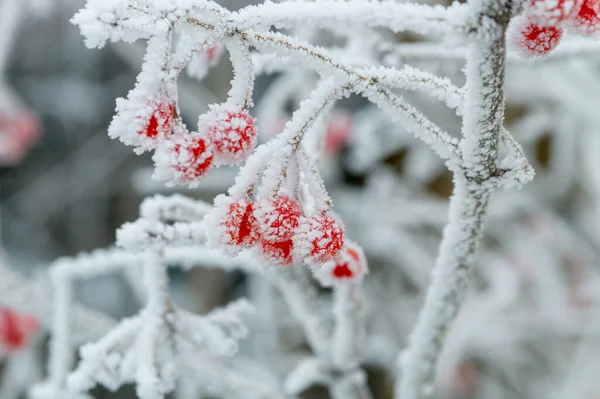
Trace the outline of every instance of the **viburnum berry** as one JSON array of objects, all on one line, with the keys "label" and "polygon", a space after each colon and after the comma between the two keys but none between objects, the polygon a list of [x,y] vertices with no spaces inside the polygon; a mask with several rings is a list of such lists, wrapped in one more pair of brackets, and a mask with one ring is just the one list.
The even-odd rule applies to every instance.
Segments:
[{"label": "viburnum berry", "polygon": [[166,181],[170,184],[178,183],[193,186],[197,185],[200,179],[208,173],[212,167],[213,163],[213,157],[212,148],[205,135],[198,133],[174,135],[162,143],[157,149],[153,158],[156,166],[154,175],[156,179]]},{"label": "viburnum berry", "polygon": [[301,206],[295,199],[283,194],[279,194],[271,198],[265,198],[259,201],[255,214],[258,221],[261,235],[266,240],[272,242],[291,240],[299,224],[299,220],[302,214]]},{"label": "viburnum berry", "polygon": [[352,241],[346,240],[342,249],[332,260],[321,265],[315,272],[315,277],[325,286],[330,286],[339,282],[359,279],[363,277],[368,271],[366,259],[360,246]]},{"label": "viburnum berry", "polygon": [[294,247],[297,258],[308,264],[312,265],[327,262],[337,255],[344,245],[344,227],[339,219],[329,212],[324,212],[316,216],[307,218],[305,217],[301,218],[300,223],[294,238]]},{"label": "viburnum berry", "polygon": [[563,29],[555,26],[541,26],[532,22],[529,18],[522,16],[514,17],[510,24],[508,30],[509,41],[512,45],[523,57],[530,58],[542,56],[548,53],[558,46],[563,34]]},{"label": "viburnum berry", "polygon": [[23,348],[28,342],[30,337],[39,330],[39,324],[37,320],[31,316],[20,314],[11,309],[5,308],[0,308],[0,348],[7,352],[11,352]]},{"label": "viburnum berry", "polygon": [[553,26],[571,18],[577,13],[582,4],[582,0],[528,0],[524,12],[529,19],[536,24],[542,26]]},{"label": "viburnum berry", "polygon": [[250,198],[244,198],[243,199],[223,205],[220,214],[216,233],[222,244],[246,248],[252,247],[258,243],[260,236],[257,219],[254,214],[254,204]]},{"label": "viburnum berry", "polygon": [[583,0],[583,1],[576,15],[572,17],[568,26],[572,30],[576,33],[584,35],[590,35],[600,31],[600,1],[596,0]]},{"label": "viburnum berry", "polygon": [[169,136],[172,130],[175,113],[175,109],[173,104],[161,103],[154,108],[150,116],[143,129],[138,132],[138,134],[153,139],[161,139]]},{"label": "viburnum berry", "polygon": [[290,266],[293,262],[293,240],[271,241],[263,239],[261,241],[261,252],[264,258],[270,263],[277,266]]},{"label": "viburnum berry", "polygon": [[227,164],[236,165],[244,161],[257,144],[257,131],[255,121],[246,110],[225,104],[226,105],[212,105],[208,113],[201,116],[199,120],[199,129],[206,132],[214,145],[215,160],[220,164]]}]

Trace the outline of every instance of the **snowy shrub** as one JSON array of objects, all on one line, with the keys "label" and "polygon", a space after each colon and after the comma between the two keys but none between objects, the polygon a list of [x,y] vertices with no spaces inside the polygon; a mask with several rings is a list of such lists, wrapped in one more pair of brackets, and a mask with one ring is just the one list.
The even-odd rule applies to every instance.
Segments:
[{"label": "snowy shrub", "polygon": [[[6,353],[23,348],[40,325],[51,331],[48,377],[29,391],[34,399],[86,397],[96,384],[113,391],[133,383],[139,399],[160,399],[174,391],[182,397],[265,398],[295,397],[315,385],[325,386],[333,399],[373,398],[364,366],[370,362],[392,371],[397,399],[474,396],[480,386],[486,386],[485,399],[503,397],[482,376],[487,355],[506,368],[511,385],[533,331],[553,326],[546,334],[586,330],[572,320],[590,298],[581,290],[585,266],[566,288],[555,261],[584,245],[540,207],[509,190],[530,182],[535,175],[522,147],[504,125],[506,92],[515,91],[538,111],[524,125],[533,135],[553,124],[541,101],[534,101],[526,80],[506,73],[515,64],[521,72],[600,50],[593,40],[600,25],[600,4],[595,0],[475,0],[446,6],[389,1],[335,0],[268,2],[231,11],[210,0],[89,0],[73,18],[88,47],[101,48],[108,43],[146,41],[146,51],[137,81],[126,98],[119,98],[107,133],[140,154],[151,151],[155,178],[169,186],[198,187],[217,168],[240,166],[234,183],[211,204],[177,195],[148,197],[140,207],[140,218],[119,228],[115,247],[70,259],[60,259],[51,265],[52,313],[47,320],[36,310],[33,320],[8,308],[0,310],[0,342]],[[353,207],[351,189],[331,197],[326,186],[327,161],[352,144],[346,159],[349,169],[362,172],[392,148],[412,147],[409,172],[418,185],[443,170],[451,172],[453,188],[446,220],[439,202],[416,199],[384,171],[369,182],[362,208]],[[196,266],[243,270],[253,277],[256,301],[240,300],[201,316],[178,307],[169,290],[169,268],[189,269]],[[254,312],[275,315],[259,307],[280,306],[265,287],[275,286],[309,345],[311,353],[286,357],[281,366],[254,358],[244,368],[234,359],[252,326],[246,327]],[[116,272],[131,273],[142,280],[145,305],[136,315],[115,322],[73,303],[73,285],[78,281]],[[185,126],[180,108],[178,80],[182,72],[203,80],[227,52],[234,73],[227,99],[198,116],[197,127]],[[385,291],[367,287],[382,260],[401,267],[384,269],[426,293],[423,305],[402,287],[390,304]],[[575,373],[565,365],[562,380],[550,383],[557,395],[571,395],[577,385]],[[385,326],[389,307],[411,328],[400,339]],[[256,75],[278,73],[255,108],[253,94]],[[491,243],[479,253],[488,212],[490,240],[506,246],[508,255],[495,254]],[[427,277],[434,233],[446,221],[430,281]],[[361,98],[361,111],[349,113],[335,107],[348,98]],[[434,120],[448,110],[462,125],[446,127]],[[549,397],[540,379],[522,397]],[[531,306],[504,318],[515,302],[527,303],[526,294],[536,298]],[[523,228],[513,235],[494,227],[513,219]],[[89,336],[74,328],[84,317],[97,326]],[[588,367],[585,354],[573,354],[572,370]],[[316,39],[322,29],[338,39],[326,47]],[[489,285],[484,294],[469,289],[481,279]],[[406,101],[418,93],[424,110]],[[556,301],[536,303],[540,291]],[[541,260],[547,245],[558,253]],[[587,398],[592,389],[565,397]],[[526,258],[534,246],[541,259]],[[596,277],[588,279],[591,289],[599,289]],[[496,192],[502,203],[490,208]],[[479,255],[486,267],[475,269]],[[506,340],[511,350],[496,349]],[[563,98],[558,90],[547,97]],[[581,352],[589,341],[580,338]],[[425,143],[408,140],[408,133]],[[574,251],[583,257],[589,248]],[[411,42],[400,37],[415,34]],[[293,103],[291,116],[284,108]],[[536,269],[540,261],[548,270]],[[559,239],[548,232],[562,232]]]}]

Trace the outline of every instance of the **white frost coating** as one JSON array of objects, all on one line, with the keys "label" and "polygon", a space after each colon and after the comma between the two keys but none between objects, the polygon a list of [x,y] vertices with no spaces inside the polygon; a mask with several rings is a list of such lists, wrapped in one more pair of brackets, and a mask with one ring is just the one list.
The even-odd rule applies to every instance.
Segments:
[{"label": "white frost coating", "polygon": [[334,289],[334,315],[336,322],[336,326],[333,339],[333,362],[339,369],[346,370],[359,370],[363,354],[363,345],[366,334],[365,332],[364,313],[365,313],[364,296],[360,279],[342,284],[336,285]]},{"label": "white frost coating", "polygon": [[230,59],[232,63],[234,76],[231,82],[231,88],[228,94],[228,103],[244,109],[250,108],[254,106],[252,96],[255,78],[253,64],[248,46],[240,39],[236,37],[225,40],[224,44],[230,55]]},{"label": "white frost coating", "polygon": [[396,32],[409,30],[422,34],[443,34],[456,30],[464,19],[466,9],[464,5],[457,4],[448,8],[437,6],[433,7],[425,5],[387,1],[375,2],[356,0],[351,2],[323,1],[311,3],[293,1],[278,3],[268,3],[256,6],[245,7],[233,16],[234,20],[243,30],[256,26],[263,28],[267,28],[272,25],[278,28],[287,28],[310,19],[310,23],[325,27],[333,25],[358,26],[384,27]]},{"label": "white frost coating", "polygon": [[197,187],[203,177],[210,172],[213,166],[214,153],[213,148],[207,135],[204,133],[193,132],[188,134],[174,134],[163,142],[161,146],[157,148],[153,156],[155,167],[153,178],[159,181],[165,181],[167,186],[171,187],[180,184],[187,184],[190,188]]},{"label": "white frost coating", "polygon": [[[432,394],[437,362],[447,331],[463,301],[471,275],[474,256],[482,231],[491,189],[483,184],[495,174],[504,108],[504,95],[502,89],[504,81],[504,70],[506,51],[504,38],[508,19],[506,15],[497,16],[504,23],[499,23],[479,14],[483,21],[469,48],[466,71],[467,81],[461,146],[462,154],[461,170],[455,169],[454,192],[450,202],[449,223],[444,230],[444,235],[424,307],[421,312],[416,326],[412,332],[408,348],[401,358],[401,380],[397,394],[404,399],[429,398]],[[477,5],[490,13],[493,9],[494,4],[483,2]],[[482,11],[475,9],[474,13]]]},{"label": "white frost coating", "polygon": [[145,199],[140,206],[140,217],[150,221],[161,222],[174,221],[185,222],[202,220],[204,216],[212,210],[212,206],[202,201],[189,198],[179,194],[175,194],[170,196],[157,195]]},{"label": "white frost coating", "polygon": [[[258,135],[255,118],[251,117],[246,108],[251,101],[251,88],[244,86],[240,87],[240,81],[235,77],[232,83],[232,94],[226,103],[210,105],[208,112],[200,116],[198,122],[198,130],[203,133],[212,144],[212,152],[216,166],[225,165],[238,165],[245,160],[256,146]],[[241,76],[240,72],[235,76]]]},{"label": "white frost coating", "polygon": [[130,251],[137,252],[151,248],[155,245],[166,246],[164,245],[179,246],[192,245],[204,241],[204,228],[202,222],[184,223],[176,223],[172,225],[165,225],[160,223],[147,221],[143,218],[135,222],[124,224],[117,232],[117,245]]},{"label": "white frost coating", "polygon": [[571,0],[530,0],[526,1],[523,1],[523,12],[534,22],[543,26],[554,26],[576,15],[581,7],[581,1]]},{"label": "white frost coating", "polygon": [[109,136],[121,140],[124,144],[134,146],[137,154],[157,147],[159,143],[170,135],[175,121],[174,114],[176,107],[172,99],[177,97],[175,84],[165,71],[165,66],[168,65],[171,54],[171,31],[167,29],[163,32],[157,27],[157,33],[149,39],[143,66],[137,80],[135,88],[130,91],[126,99],[121,98],[117,99],[116,114],[109,128]]},{"label": "white frost coating", "polygon": [[[203,364],[208,368],[215,357],[232,356],[238,351],[238,341],[246,336],[248,331],[241,318],[253,310],[248,301],[242,300],[202,317],[174,308],[169,294],[167,267],[171,264],[187,268],[208,262],[214,267],[235,268],[253,264],[252,259],[240,257],[232,260],[215,251],[199,246],[206,239],[202,220],[208,209],[206,204],[177,196],[170,198],[158,196],[144,203],[142,213],[149,218],[125,225],[118,233],[118,241],[127,251],[116,249],[96,252],[90,255],[82,255],[74,260],[62,259],[53,266],[53,275],[59,294],[54,302],[57,310],[54,321],[49,380],[35,390],[41,399],[49,399],[51,394],[85,392],[100,383],[112,391],[127,383],[135,383],[139,399],[160,399],[175,389],[176,380],[184,373],[190,374],[199,371],[197,362],[182,361],[191,357],[203,358]],[[81,360],[75,370],[69,374],[69,331],[70,285],[73,278],[86,278],[142,265],[147,296],[146,306],[136,316],[123,320],[98,341],[80,347]],[[229,382],[248,386],[260,393],[269,388],[246,383],[234,372],[223,368]],[[224,383],[213,389],[213,394],[220,395],[235,389]],[[187,217],[200,219],[196,222],[176,221]],[[163,224],[173,220],[177,222],[171,225]]]},{"label": "white frost coating", "polygon": [[184,351],[188,355],[194,352],[205,357],[222,356],[232,356],[237,350],[237,341],[248,333],[240,318],[251,310],[251,306],[245,301],[238,302],[224,309],[216,311],[205,317],[196,316],[172,307],[168,293],[166,267],[162,255],[158,252],[151,251],[146,253],[144,271],[148,295],[147,305],[137,316],[125,320],[96,343],[87,345],[81,348],[81,361],[77,368],[69,377],[69,389],[77,391],[86,391],[96,383],[100,383],[113,390],[128,382],[135,382],[138,395],[142,399],[161,398],[174,389],[176,379],[180,373],[174,360],[182,355],[177,352]]},{"label": "white frost coating", "polygon": [[391,88],[399,88],[414,91],[420,91],[426,94],[446,103],[449,108],[456,109],[461,108],[463,104],[464,92],[460,89],[452,84],[449,78],[442,78],[428,72],[419,70],[410,66],[406,66],[400,70],[389,68],[378,68],[366,69],[365,73],[372,76]]},{"label": "white frost coating", "polygon": [[[283,177],[281,174],[288,164],[292,155],[297,149],[304,134],[312,125],[323,109],[330,103],[337,100],[343,96],[343,92],[332,78],[321,82],[317,88],[313,91],[310,97],[301,103],[299,110],[294,113],[291,120],[287,122],[282,133],[265,145],[273,147],[271,160],[263,172],[262,183],[260,190],[260,195],[268,197],[275,193],[282,183]],[[246,166],[250,165],[251,161],[256,156],[252,156]],[[238,185],[238,180],[232,188]],[[241,170],[240,176],[245,171]],[[252,162],[257,162],[257,159]]]}]

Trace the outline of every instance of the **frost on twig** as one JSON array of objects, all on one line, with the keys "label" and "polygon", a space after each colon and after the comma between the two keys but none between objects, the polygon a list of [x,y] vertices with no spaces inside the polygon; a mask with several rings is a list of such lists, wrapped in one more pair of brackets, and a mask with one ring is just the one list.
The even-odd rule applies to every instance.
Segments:
[{"label": "frost on twig", "polygon": [[[169,298],[165,259],[161,250],[146,249],[141,259],[148,295],[147,304],[138,315],[124,320],[104,337],[96,343],[84,345],[80,350],[81,360],[76,370],[68,376],[67,382],[68,390],[84,392],[99,383],[113,390],[128,382],[136,382],[138,397],[143,398],[160,398],[175,389],[175,381],[179,374],[178,365],[183,364],[193,369],[194,365],[183,360],[192,354],[202,358],[207,358],[233,355],[237,350],[237,340],[245,336],[246,330],[241,321],[241,316],[250,310],[249,303],[242,301],[204,317],[197,316],[185,311],[174,308]],[[143,248],[135,246],[134,251]]]}]

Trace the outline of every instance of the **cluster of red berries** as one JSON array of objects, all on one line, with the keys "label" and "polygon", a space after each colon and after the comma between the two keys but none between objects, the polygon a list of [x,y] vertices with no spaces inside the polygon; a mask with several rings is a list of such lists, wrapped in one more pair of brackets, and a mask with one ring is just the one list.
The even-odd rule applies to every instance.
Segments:
[{"label": "cluster of red berries", "polygon": [[20,314],[9,308],[0,308],[0,352],[12,352],[21,349],[26,346],[32,336],[38,332],[40,326],[37,320],[32,316]]},{"label": "cluster of red berries", "polygon": [[255,147],[257,140],[257,133],[255,121],[245,109],[227,105],[212,105],[208,113],[200,117],[198,132],[190,133],[177,131],[172,134],[176,122],[178,118],[173,105],[162,104],[156,107],[145,126],[138,134],[155,141],[156,152],[154,158],[156,165],[156,177],[161,180],[165,180],[174,183],[194,184],[209,172],[212,167],[225,164],[240,164]]},{"label": "cluster of red berries", "polygon": [[558,46],[565,29],[580,35],[592,35],[600,30],[600,1],[596,0],[527,0],[522,14],[512,19],[508,32],[509,40],[522,56],[531,58],[541,56],[548,53]]},{"label": "cluster of red berries", "polygon": [[[335,261],[352,249],[348,247],[347,242],[344,238],[344,228],[340,220],[331,212],[325,211],[315,215],[305,216],[298,201],[287,195],[279,194],[271,198],[263,198],[255,202],[248,196],[236,201],[223,195],[216,198],[214,220],[215,237],[218,243],[236,251],[245,248],[258,248],[261,256],[271,264],[282,267],[298,262],[313,266]],[[331,275],[337,279],[354,278],[356,273],[338,270]]]}]

